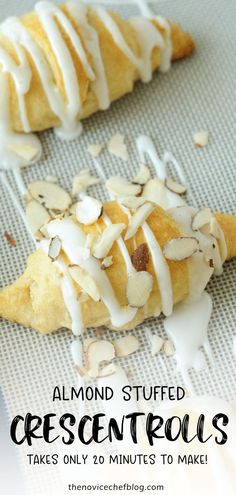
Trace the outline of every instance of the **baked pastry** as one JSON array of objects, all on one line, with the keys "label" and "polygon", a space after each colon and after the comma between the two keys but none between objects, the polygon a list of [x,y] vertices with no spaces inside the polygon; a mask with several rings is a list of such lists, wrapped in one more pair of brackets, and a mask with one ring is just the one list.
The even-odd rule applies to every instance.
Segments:
[{"label": "baked pastry", "polygon": [[[187,56],[193,52],[194,44],[190,36],[177,25],[155,16],[151,19],[138,17],[125,21],[113,12],[107,12],[101,7],[88,8],[78,0],[71,0],[60,7],[48,2],[38,2],[34,11],[19,18],[11,17],[0,25],[0,71],[2,108],[0,117],[2,130],[1,153],[7,141],[13,152],[19,148],[19,141],[12,143],[18,145],[13,150],[11,141],[13,137],[8,130],[26,133],[43,130],[53,127],[58,128],[58,133],[66,138],[73,138],[80,130],[79,120],[87,117],[99,109],[107,109],[110,103],[131,91],[136,80],[141,79],[145,82],[151,81],[152,72],[158,68],[168,70],[171,61]],[[29,139],[26,144],[30,145]]]},{"label": "baked pastry", "polygon": [[[199,297],[215,269],[220,274],[224,260],[236,257],[236,217],[219,213],[212,214],[209,209],[197,210],[186,205],[181,198],[179,205],[176,191],[182,192],[180,185],[171,181],[167,183],[169,190],[157,179],[149,179],[143,189],[138,183],[134,184],[117,178],[107,180],[107,186],[118,199],[104,204],[87,195],[71,209],[66,193],[60,195],[58,186],[52,184],[46,188],[44,182],[35,182],[29,186],[31,211],[36,215],[37,200],[49,208],[55,206],[49,195],[49,188],[61,202],[61,213],[55,210],[58,218],[45,218],[46,222],[41,231],[40,247],[29,258],[25,273],[14,283],[0,292],[0,315],[7,319],[35,329],[46,334],[62,327],[72,328],[74,334],[79,334],[84,328],[105,325],[111,328],[132,329],[146,318],[159,315],[162,310],[165,315],[170,315],[174,304],[184,300]],[[166,194],[174,206],[166,211],[153,203],[162,189],[161,196]],[[123,196],[122,201],[118,196],[121,189]]]}]

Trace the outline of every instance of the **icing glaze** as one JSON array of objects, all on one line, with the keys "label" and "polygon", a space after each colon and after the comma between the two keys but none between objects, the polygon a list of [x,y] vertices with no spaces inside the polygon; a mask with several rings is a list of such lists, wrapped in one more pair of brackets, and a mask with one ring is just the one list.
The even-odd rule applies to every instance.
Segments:
[{"label": "icing glaze", "polygon": [[77,264],[90,274],[96,283],[98,287],[101,297],[101,299],[109,311],[111,322],[114,327],[121,327],[133,319],[136,312],[136,308],[122,307],[120,306],[115,296],[114,291],[106,274],[101,268],[100,262],[93,257],[85,260],[83,256],[86,237],[84,233],[79,226],[69,219],[51,221],[47,227],[49,235],[52,237],[58,235],[62,242],[62,248],[72,263]]},{"label": "icing glaze", "polygon": [[183,302],[176,305],[172,314],[164,320],[164,327],[167,333],[173,342],[175,347],[175,357],[177,364],[177,370],[181,373],[186,386],[190,392],[193,391],[192,385],[188,375],[188,370],[193,367],[198,370],[206,367],[206,361],[200,347],[204,347],[206,353],[211,361],[213,360],[212,352],[210,346],[207,335],[208,325],[212,311],[212,301],[210,295],[205,290],[197,300],[189,303]]},{"label": "icing glaze", "polygon": [[[99,108],[104,109],[108,108],[110,103],[109,92],[98,36],[93,27],[88,23],[87,7],[74,0],[69,0],[66,6],[70,15],[74,18],[78,25],[83,38],[83,44],[72,23],[62,10],[51,2],[43,1],[36,4],[35,9],[43,29],[50,42],[51,48],[54,54],[61,72],[64,86],[65,96],[59,91],[54,81],[50,66],[43,51],[20,20],[12,16],[0,25],[0,31],[4,37],[10,41],[19,60],[18,64],[5,48],[0,47],[0,55],[1,75],[6,74],[11,76],[15,84],[19,107],[19,114],[23,129],[25,133],[30,133],[30,125],[25,102],[25,96],[29,90],[32,78],[32,74],[26,52],[29,54],[35,66],[40,79],[51,110],[60,121],[60,127],[56,128],[57,135],[64,139],[73,139],[80,134],[82,128],[79,118],[82,108],[79,83],[74,63],[70,52],[59,28],[58,22],[66,34],[82,64],[83,69],[90,81],[91,86],[98,101]],[[157,46],[161,47],[162,57],[165,53],[169,38],[165,40],[149,19],[135,18],[130,21],[137,34],[141,48],[142,55],[139,59],[128,46],[117,24],[107,12],[101,6],[95,6],[94,9],[117,44],[138,70],[143,81],[149,81],[152,75],[151,64],[151,57],[153,49]],[[1,87],[1,94],[4,107],[0,116],[0,154],[4,168],[12,167],[16,161],[22,165],[26,164],[24,160],[19,162],[18,156],[9,151],[5,143],[22,144],[22,135],[11,134],[8,107],[8,81],[5,80]],[[35,138],[28,136],[24,144],[39,146]],[[169,24],[162,19],[158,19],[160,23],[165,26],[166,32]],[[87,52],[91,55],[93,63],[92,69],[87,57]],[[40,153],[36,153],[35,159],[39,158]]]},{"label": "icing glaze", "polygon": [[159,288],[161,296],[162,308],[164,315],[168,316],[172,313],[173,305],[173,295],[171,279],[170,272],[169,268],[164,256],[161,248],[156,238],[146,221],[142,227],[145,238],[150,252]]},{"label": "icing glaze", "polygon": [[75,19],[79,27],[83,37],[83,41],[87,50],[91,55],[93,59],[93,65],[96,76],[91,85],[96,96],[99,104],[99,108],[103,110],[107,109],[110,105],[109,92],[104,66],[100,48],[98,35],[96,31],[89,23],[87,17],[87,8],[84,4],[80,3],[76,0],[70,0],[67,4],[67,8],[70,13]]},{"label": "icing glaze", "polygon": [[[40,158],[42,151],[41,145],[37,137],[31,134],[25,135],[27,134],[13,133],[10,129],[9,92],[7,74],[0,71],[0,85],[1,89],[0,94],[0,168],[5,170],[9,169],[16,170],[28,164],[32,164]],[[25,152],[32,152],[33,149],[33,154],[30,160],[25,159],[24,156]],[[23,185],[20,183],[20,189],[23,190]]]}]

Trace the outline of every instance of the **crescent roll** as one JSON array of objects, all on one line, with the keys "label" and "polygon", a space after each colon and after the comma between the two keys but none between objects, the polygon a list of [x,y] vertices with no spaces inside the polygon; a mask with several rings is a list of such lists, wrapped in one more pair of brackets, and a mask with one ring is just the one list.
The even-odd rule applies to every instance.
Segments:
[{"label": "crescent roll", "polygon": [[173,305],[188,298],[198,297],[216,268],[220,274],[222,263],[226,260],[236,256],[236,217],[220,213],[216,213],[203,222],[203,217],[208,214],[206,210],[197,211],[187,206],[181,206],[165,211],[160,207],[144,203],[130,218],[118,202],[112,201],[103,205],[99,218],[92,224],[79,223],[78,218],[73,214],[51,220],[47,225],[48,239],[41,240],[40,247],[29,258],[25,273],[15,282],[0,293],[0,313],[2,317],[47,334],[61,327],[71,328],[76,335],[84,328],[104,325],[117,329],[132,329],[146,318],[159,315],[162,310],[168,316],[172,311]]},{"label": "crescent roll", "polygon": [[151,81],[153,71],[159,68],[164,71],[168,70],[171,60],[179,59],[191,54],[194,49],[194,43],[189,34],[182,31],[180,27],[158,16],[150,18],[137,17],[123,21],[115,12],[108,12],[100,6],[87,7],[78,0],[71,0],[61,6],[57,6],[52,3],[43,1],[36,4],[34,11],[19,18],[11,17],[0,25],[0,71],[2,102],[8,106],[1,112],[0,119],[8,130],[27,133],[34,131],[40,131],[53,127],[59,128],[59,133],[65,137],[71,138],[78,134],[80,127],[78,121],[89,116],[98,110],[108,108],[111,102],[132,91],[134,83],[139,79],[145,82]]}]

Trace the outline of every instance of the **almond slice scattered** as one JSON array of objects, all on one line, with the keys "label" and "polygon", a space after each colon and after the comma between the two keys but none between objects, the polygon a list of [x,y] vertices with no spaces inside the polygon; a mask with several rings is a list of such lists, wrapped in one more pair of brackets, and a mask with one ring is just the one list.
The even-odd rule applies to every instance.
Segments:
[{"label": "almond slice scattered", "polygon": [[137,196],[141,191],[141,186],[138,184],[132,184],[131,182],[124,178],[119,176],[111,176],[106,182],[106,186],[109,192],[113,194],[114,196],[118,197],[133,196]]},{"label": "almond slice scattered", "polygon": [[98,200],[94,198],[89,196],[85,196],[81,202],[80,200],[77,204],[76,211],[76,217],[78,221],[82,224],[86,225],[90,225],[94,223],[99,219],[102,214],[103,210],[103,206],[101,202]]},{"label": "almond slice scattered", "polygon": [[193,138],[195,145],[202,148],[203,147],[205,147],[208,143],[209,136],[209,132],[205,130],[201,130],[201,131],[194,133]]},{"label": "almond slice scattered", "polygon": [[149,259],[149,253],[148,244],[144,243],[140,245],[136,249],[131,256],[131,260],[133,265],[137,272],[141,271],[145,271],[147,270],[147,266]]},{"label": "almond slice scattered", "polygon": [[129,225],[126,232],[125,236],[125,240],[127,240],[134,236],[139,228],[146,220],[153,210],[154,208],[153,204],[147,202],[137,209],[130,219]]},{"label": "almond slice scattered", "polygon": [[192,223],[192,228],[195,232],[196,231],[200,229],[206,225],[210,223],[212,216],[211,210],[209,208],[205,208],[201,210],[200,210],[193,216]]},{"label": "almond slice scattered", "polygon": [[163,251],[165,258],[170,260],[179,261],[186,259],[190,257],[197,251],[199,247],[199,243],[197,239],[193,237],[181,237],[170,240],[166,243],[163,249]]},{"label": "almond slice scattered", "polygon": [[113,256],[107,256],[107,257],[103,259],[101,266],[101,269],[104,270],[105,270],[111,266],[112,266],[113,262]]},{"label": "almond slice scattered", "polygon": [[69,211],[71,214],[76,215],[77,202],[74,203],[70,206]]},{"label": "almond slice scattered", "polygon": [[136,272],[128,276],[126,293],[128,302],[131,307],[140,308],[144,306],[147,302],[151,293],[153,285],[153,279],[152,275],[145,271],[139,271],[141,272]]},{"label": "almond slice scattered", "polygon": [[173,356],[173,355],[175,352],[174,346],[172,342],[170,340],[166,340],[164,343],[164,352],[167,357]]},{"label": "almond slice scattered", "polygon": [[135,184],[139,184],[142,186],[143,186],[150,180],[151,176],[149,168],[148,169],[147,165],[143,164],[144,165],[141,165],[140,169],[137,175],[132,181]]},{"label": "almond slice scattered", "polygon": [[48,253],[48,255],[52,261],[54,261],[59,257],[61,250],[62,246],[61,239],[60,240],[59,236],[55,236],[55,237],[51,239],[49,246]]},{"label": "almond slice scattered", "polygon": [[85,170],[80,171],[80,173],[73,178],[72,191],[72,195],[75,196],[75,195],[87,190],[90,186],[96,185],[100,183],[100,179],[96,177],[91,175],[88,169],[83,169]]},{"label": "almond slice scattered", "polygon": [[54,183],[58,182],[58,180],[56,176],[52,175],[48,175],[45,177],[45,181],[47,182],[51,182]]},{"label": "almond slice scattered", "polygon": [[71,265],[68,267],[70,275],[73,279],[81,288],[84,291],[97,303],[100,299],[100,295],[99,290],[93,278],[83,269],[77,265]]},{"label": "almond slice scattered", "polygon": [[140,345],[140,344],[138,340],[135,336],[129,335],[115,340],[114,339],[113,343],[117,357],[124,357],[129,355],[135,352],[139,349]]},{"label": "almond slice scattered", "polygon": [[127,196],[121,200],[121,204],[130,209],[136,209],[141,206],[146,202],[146,198],[145,198],[141,196],[138,197],[134,196]]},{"label": "almond slice scattered", "polygon": [[114,363],[111,363],[105,366],[100,370],[97,378],[100,378],[110,376],[116,373],[117,369],[117,368]]},{"label": "almond slice scattered", "polygon": [[144,187],[142,194],[143,197],[148,201],[161,206],[165,209],[168,207],[168,202],[167,198],[166,189],[162,181],[161,181],[157,178],[148,181]]},{"label": "almond slice scattered", "polygon": [[175,181],[172,178],[168,177],[165,181],[165,185],[170,191],[180,195],[185,194],[187,190],[186,186]]},{"label": "almond slice scattered", "polygon": [[88,153],[94,157],[98,157],[100,154],[103,148],[103,145],[101,144],[92,144],[88,145],[87,149]]},{"label": "almond slice scattered", "polygon": [[151,356],[153,357],[157,355],[160,351],[164,344],[164,340],[156,334],[154,334],[152,335],[152,339]]},{"label": "almond slice scattered", "polygon": [[108,341],[101,340],[92,343],[88,346],[87,353],[87,360],[88,368],[87,375],[92,378],[99,377],[100,367],[103,362],[107,362],[112,361],[115,357],[115,350],[113,344]]},{"label": "almond slice scattered", "polygon": [[91,251],[92,251],[94,244],[98,238],[98,234],[94,233],[90,233],[92,232],[88,233],[86,237],[85,248]]},{"label": "almond slice scattered", "polygon": [[210,222],[210,234],[218,240],[220,240],[221,236],[220,229],[217,221],[215,217],[213,216],[212,215]]},{"label": "almond slice scattered", "polygon": [[95,337],[89,337],[91,338],[87,338],[83,340],[83,348],[84,352],[87,352],[88,349],[91,344],[98,341],[99,340]]},{"label": "almond slice scattered", "polygon": [[50,182],[42,181],[36,181],[28,185],[28,191],[32,198],[37,201],[48,209],[64,211],[68,209],[72,202],[70,197],[68,193],[56,184]]},{"label": "almond slice scattered", "polygon": [[27,144],[27,145],[23,143],[16,143],[9,146],[8,147],[9,150],[12,151],[18,155],[29,163],[31,163],[38,157],[40,157],[41,153],[41,147],[36,145],[34,146]]},{"label": "almond slice scattered", "polygon": [[108,149],[109,153],[110,153],[121,159],[125,161],[128,160],[128,155],[127,148],[124,142],[124,135],[123,135],[119,133],[115,133],[111,138],[108,143]]},{"label": "almond slice scattered", "polygon": [[38,232],[42,227],[45,224],[51,219],[51,217],[46,209],[38,201],[32,200],[28,202],[25,209],[27,221],[29,225],[33,235],[36,236]]},{"label": "almond slice scattered", "polygon": [[109,225],[104,229],[102,233],[98,238],[93,247],[93,254],[96,258],[100,259],[104,259],[108,254],[110,251],[114,243],[120,236],[121,232],[125,229],[126,225],[122,223],[118,223],[120,224],[113,224]]}]

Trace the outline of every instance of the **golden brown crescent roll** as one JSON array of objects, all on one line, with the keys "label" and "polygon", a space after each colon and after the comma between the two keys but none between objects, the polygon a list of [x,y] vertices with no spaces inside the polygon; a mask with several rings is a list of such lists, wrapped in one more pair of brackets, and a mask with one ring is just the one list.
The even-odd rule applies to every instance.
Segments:
[{"label": "golden brown crescent roll", "polygon": [[[175,208],[166,212],[158,206],[152,209],[145,223],[141,224],[135,234],[125,241],[124,238],[127,234],[127,215],[115,201],[104,204],[103,216],[91,225],[80,225],[74,216],[53,220],[48,224],[49,237],[62,240],[60,257],[65,266],[73,265],[80,247],[77,243],[77,230],[79,236],[102,233],[107,225],[105,218],[109,218],[113,225],[125,224],[121,235],[134,265],[134,273],[128,276],[124,253],[117,239],[107,254],[112,257],[112,264],[104,270],[104,261],[92,258],[95,264],[91,269],[90,260],[85,261],[81,258],[83,266],[90,275],[93,271],[97,289],[100,293],[100,300],[95,301],[96,298],[87,285],[90,295],[84,298],[86,290],[81,291],[80,285],[73,279],[72,283],[76,298],[73,302],[80,305],[82,322],[85,328],[103,325],[114,328],[114,321],[118,319],[116,312],[124,313],[125,322],[120,321],[119,328],[132,329],[146,318],[157,315],[160,311],[171,312],[173,305],[189,297],[191,291],[203,290],[217,263],[216,250],[222,262],[236,256],[236,217],[217,213],[213,217],[213,230],[211,234],[192,231],[191,237],[186,224],[185,232],[178,217],[182,211],[190,214],[191,220],[196,213],[186,206]],[[42,248],[30,255],[25,273],[14,283],[0,292],[0,314],[7,319],[38,330],[45,334],[62,327],[71,328],[73,309],[70,315],[66,303],[73,301],[66,298],[62,288],[62,280],[66,278],[56,260],[52,261]],[[139,308],[131,306],[127,290],[128,278],[142,273],[140,280],[140,296],[146,282],[143,273],[152,275],[153,284],[144,305]],[[104,279],[99,279],[100,274],[107,279],[118,306],[112,316],[114,299],[108,304],[103,289]],[[200,239],[197,250],[189,252],[196,235]],[[174,241],[182,243],[183,235],[188,245],[176,245],[171,255]],[[152,232],[154,238],[147,236],[147,230]],[[170,277],[171,289],[168,285],[168,273]],[[157,277],[156,266],[160,273]]]},{"label": "golden brown crescent roll", "polygon": [[138,18],[123,20],[114,12],[108,13],[100,7],[88,8],[78,0],[71,0],[59,7],[49,2],[38,2],[34,11],[19,18],[10,18],[0,25],[0,65],[3,74],[7,79],[7,85],[0,83],[5,92],[4,101],[8,101],[8,123],[13,131],[22,132],[39,131],[54,127],[60,127],[63,133],[72,138],[78,130],[78,120],[85,118],[100,109],[107,109],[110,103],[132,90],[135,81],[139,79],[148,82],[153,71],[160,67],[164,70],[168,69],[170,59],[174,60],[187,56],[194,51],[194,43],[190,36],[177,25],[155,16],[151,19]]}]

